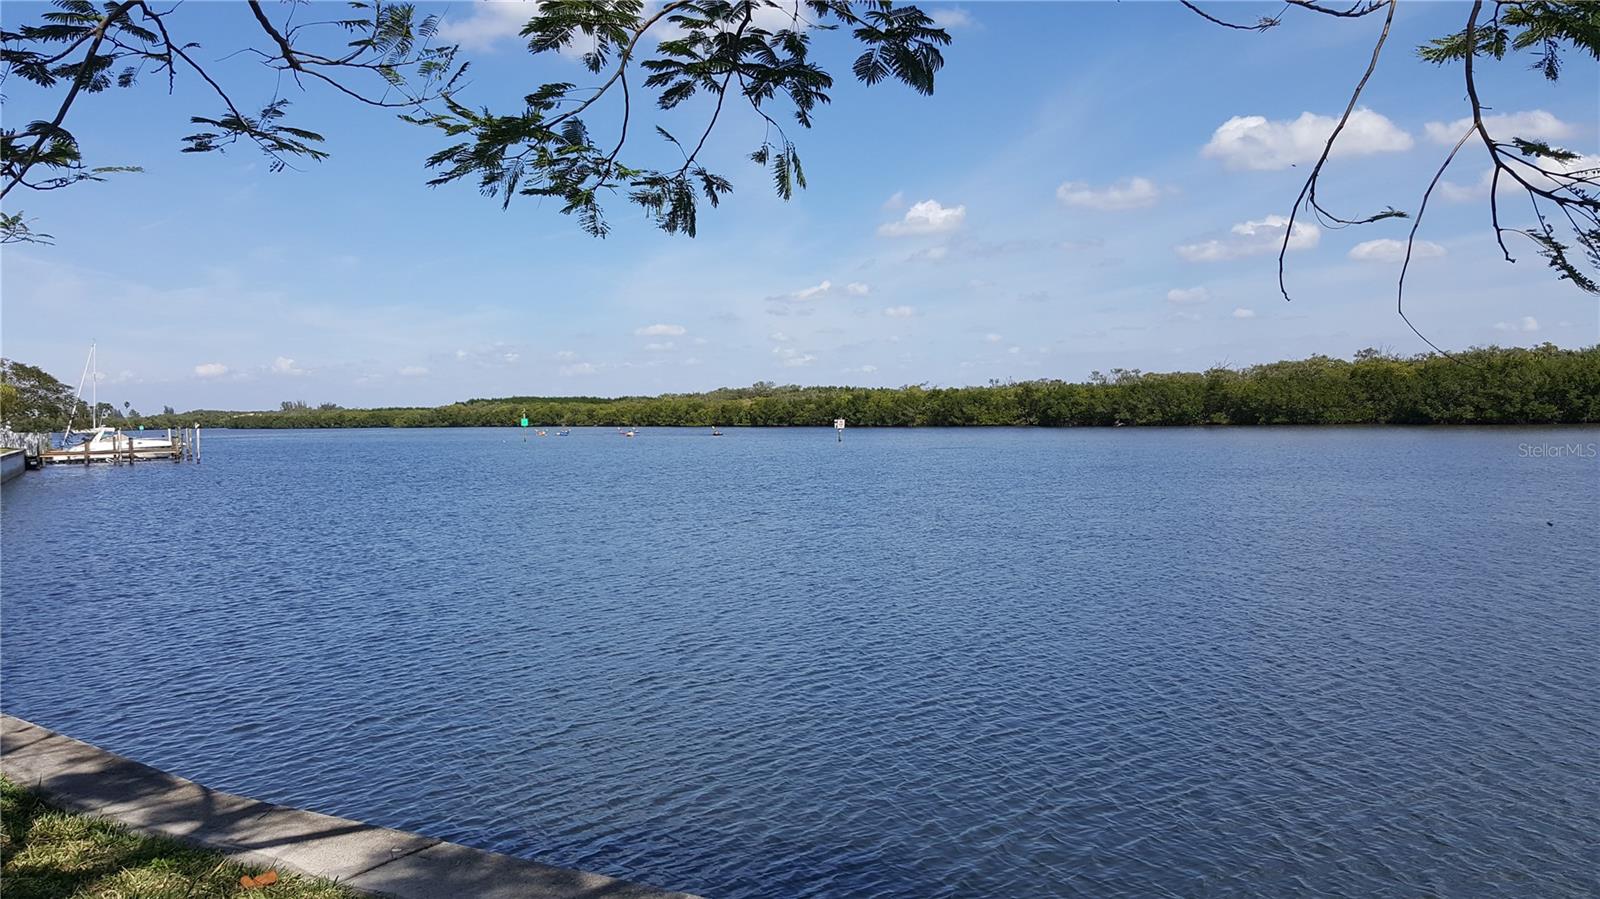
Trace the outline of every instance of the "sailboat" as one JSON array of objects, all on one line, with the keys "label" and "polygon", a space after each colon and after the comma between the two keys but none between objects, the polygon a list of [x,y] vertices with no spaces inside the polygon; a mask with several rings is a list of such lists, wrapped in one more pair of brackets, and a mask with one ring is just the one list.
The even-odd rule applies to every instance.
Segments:
[{"label": "sailboat", "polygon": [[[143,438],[121,433],[120,428],[99,422],[99,407],[97,399],[97,345],[92,342],[60,447],[43,454],[44,461],[58,463],[81,462],[98,459],[104,461],[116,457],[142,459],[173,458],[177,445],[169,429],[165,438]],[[89,385],[91,395],[90,406],[91,418],[89,431],[74,431],[73,424],[78,405],[81,401],[85,382]]]},{"label": "sailboat", "polygon": [[87,432],[66,433],[64,440],[77,435],[79,441],[50,452],[45,458],[50,462],[82,462],[84,456],[104,461],[116,456],[126,458],[130,453],[137,459],[171,459],[176,449],[172,436],[145,438],[122,433],[120,429],[112,426],[99,426]]}]

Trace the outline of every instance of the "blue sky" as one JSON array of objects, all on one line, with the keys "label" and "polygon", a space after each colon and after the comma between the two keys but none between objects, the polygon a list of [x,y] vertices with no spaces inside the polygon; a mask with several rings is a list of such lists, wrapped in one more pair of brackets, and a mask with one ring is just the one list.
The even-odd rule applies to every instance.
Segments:
[{"label": "blue sky", "polygon": [[[95,164],[140,164],[146,171],[12,202],[58,242],[3,249],[3,352],[76,382],[90,338],[99,340],[103,397],[143,408],[256,408],[292,398],[349,405],[428,404],[507,394],[653,394],[756,382],[879,385],[1084,377],[1096,368],[1194,369],[1382,347],[1409,354],[1426,348],[1394,313],[1395,246],[1409,222],[1297,233],[1289,260],[1293,304],[1276,295],[1274,241],[1321,139],[1367,61],[1380,17],[1350,22],[1291,11],[1266,35],[1221,30],[1172,3],[930,3],[956,39],[931,99],[890,84],[865,89],[849,76],[850,42],[840,33],[818,36],[815,51],[839,80],[813,131],[793,130],[812,186],[787,204],[772,195],[768,176],[744,157],[763,136],[754,114],[725,117],[706,162],[736,185],[722,209],[704,212],[696,240],[660,233],[625,202],[611,203],[612,236],[593,240],[548,204],[518,199],[507,212],[468,185],[426,188],[422,158],[442,145],[435,134],[317,88],[282,87],[295,123],[327,134],[331,159],[275,174],[249,149],[199,156],[177,152],[191,115],[218,111],[193,77],[84,97],[68,122]],[[1556,279],[1525,246],[1515,266],[1500,261],[1488,228],[1483,153],[1467,149],[1454,165],[1423,223],[1426,257],[1414,262],[1407,295],[1412,318],[1438,345],[1590,345],[1600,339],[1600,306]],[[1468,112],[1458,70],[1418,62],[1414,47],[1465,22],[1461,3],[1401,3],[1389,45],[1321,192],[1341,212],[1413,209]],[[1556,86],[1511,59],[1487,66],[1480,90],[1510,136],[1544,136],[1587,155],[1600,152],[1600,68],[1574,58]],[[433,3],[475,67],[462,100],[504,108],[542,81],[590,79],[571,58],[531,59],[515,39],[520,3]],[[243,5],[192,2],[173,15],[244,101],[266,102],[276,76],[232,52],[256,37]],[[692,103],[679,112],[636,119],[638,158],[671,159],[644,122],[693,130],[708,108]],[[7,124],[43,117],[53,98],[14,80],[5,86]],[[1280,6],[1230,3],[1207,7],[1238,20],[1278,13]],[[6,3],[7,25],[36,17],[38,5]],[[611,134],[603,108],[591,127]]]}]

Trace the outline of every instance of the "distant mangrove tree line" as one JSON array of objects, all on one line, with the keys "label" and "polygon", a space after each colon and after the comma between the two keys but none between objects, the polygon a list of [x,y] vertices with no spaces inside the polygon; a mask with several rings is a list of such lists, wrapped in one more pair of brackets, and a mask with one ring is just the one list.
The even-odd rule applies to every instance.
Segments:
[{"label": "distant mangrove tree line", "polygon": [[758,385],[699,393],[620,398],[523,396],[472,400],[443,406],[354,409],[292,401],[273,411],[200,410],[123,418],[117,423],[159,428],[197,423],[208,427],[289,428],[516,426],[525,415],[532,426],[825,426],[841,416],[853,426],[1035,426],[1339,424],[1543,424],[1600,422],[1600,346],[1567,351],[1549,344],[1536,348],[1480,348],[1445,356],[1431,354],[1404,358],[1368,350],[1349,361],[1322,356],[1239,368],[1215,368],[1202,372],[1151,373],[1117,368],[1083,382],[1040,380],[945,388],[916,385],[894,388]]}]

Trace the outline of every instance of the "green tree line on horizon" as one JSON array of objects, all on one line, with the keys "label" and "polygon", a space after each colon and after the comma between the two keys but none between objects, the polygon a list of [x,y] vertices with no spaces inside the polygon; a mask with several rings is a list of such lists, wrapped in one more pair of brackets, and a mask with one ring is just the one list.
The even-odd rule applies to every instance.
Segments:
[{"label": "green tree line on horizon", "polygon": [[[1030,426],[1356,424],[1600,424],[1600,345],[1570,351],[1547,344],[1536,348],[1476,348],[1448,357],[1432,354],[1402,357],[1365,349],[1349,361],[1325,356],[1200,372],[1151,373],[1119,368],[1078,383],[1051,379],[944,388],[913,385],[896,388],[779,385],[763,382],[747,387],[649,397],[514,397],[473,399],[443,406],[352,409],[290,401],[271,411],[196,410],[138,417],[119,413],[115,421],[123,426],[266,428],[447,427],[516,426],[525,415],[533,426],[826,426],[841,416],[853,426]],[[60,430],[72,393],[63,385],[55,393],[37,383],[41,370],[7,361],[0,391],[0,414],[16,430]],[[30,376],[27,384],[12,383],[20,372]]]}]

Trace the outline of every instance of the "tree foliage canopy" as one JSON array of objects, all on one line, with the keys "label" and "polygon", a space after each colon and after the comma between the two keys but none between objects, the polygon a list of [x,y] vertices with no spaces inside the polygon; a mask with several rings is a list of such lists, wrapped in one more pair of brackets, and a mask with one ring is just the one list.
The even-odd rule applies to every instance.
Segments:
[{"label": "tree foliage canopy", "polygon": [[[834,86],[833,76],[812,59],[812,41],[839,31],[858,46],[851,73],[866,85],[898,80],[920,94],[931,94],[950,38],[920,7],[883,0],[669,0],[648,7],[642,0],[542,0],[520,31],[533,57],[577,50],[599,85],[552,82],[530,85],[517,108],[497,110],[473,106],[461,91],[467,66],[454,46],[435,46],[439,21],[402,2],[355,0],[344,18],[295,22],[300,0],[286,0],[270,11],[258,0],[234,5],[249,21],[250,44],[240,49],[303,87],[323,86],[359,103],[396,110],[404,120],[439,131],[446,144],[426,160],[435,187],[465,181],[506,206],[517,196],[550,197],[593,236],[608,233],[605,201],[618,196],[638,206],[664,231],[694,236],[702,202],[717,206],[734,183],[701,163],[702,152],[729,107],[746,107],[766,128],[748,157],[766,169],[777,194],[787,199],[808,181],[786,125],[808,129]],[[1364,0],[1346,8],[1312,0],[1288,0],[1280,15],[1237,24],[1185,0],[1182,4],[1217,25],[1244,31],[1269,32],[1290,11],[1344,20],[1383,19],[1371,58],[1292,209],[1335,228],[1409,216],[1415,220],[1396,288],[1400,315],[1410,251],[1434,187],[1469,140],[1479,144],[1493,166],[1488,214],[1506,260],[1514,261],[1506,236],[1525,238],[1561,278],[1588,292],[1600,292],[1600,169],[1575,151],[1517,135],[1490,134],[1478,85],[1480,64],[1523,53],[1552,82],[1571,64],[1600,60],[1600,3],[1521,0],[1473,1],[1462,29],[1430,41],[1418,50],[1425,61],[1460,67],[1472,121],[1411,213],[1394,205],[1365,215],[1333,213],[1317,192],[1320,176],[1385,48],[1398,0]],[[139,0],[58,0],[34,22],[0,29],[0,71],[63,94],[54,118],[0,129],[0,198],[19,187],[44,192],[136,169],[128,164],[90,165],[66,121],[78,95],[134,86],[143,78],[199,77],[214,93],[220,108],[190,117],[197,130],[180,138],[186,152],[211,152],[242,143],[256,146],[277,169],[326,156],[321,133],[289,122],[289,100],[276,96],[259,110],[246,110],[196,58],[197,45],[178,34],[182,9]],[[676,135],[658,123],[646,132],[635,121],[647,105],[671,111],[696,95],[715,98],[702,129]],[[1529,197],[1533,221],[1523,228],[1501,224],[1501,182]],[[48,241],[14,205],[0,216],[0,242]],[[1279,282],[1287,300],[1283,252],[1279,254]]]},{"label": "tree foliage canopy", "polygon": [[[668,232],[695,235],[699,203],[717,205],[733,184],[701,163],[700,156],[728,104],[747,105],[768,129],[749,157],[769,170],[775,191],[786,199],[806,183],[798,152],[780,118],[809,129],[818,106],[829,103],[833,77],[810,58],[813,35],[844,29],[861,48],[852,72],[867,85],[894,79],[930,95],[950,37],[920,9],[883,0],[670,0],[652,11],[640,0],[544,0],[520,32],[535,57],[581,47],[584,68],[604,78],[597,87],[554,81],[530,87],[519,109],[499,111],[472,107],[457,95],[468,64],[457,61],[457,48],[431,46],[439,22],[408,3],[356,0],[348,18],[291,25],[294,2],[282,25],[256,0],[247,2],[259,43],[246,49],[270,68],[290,74],[303,86],[317,80],[361,103],[401,109],[401,119],[439,130],[448,144],[427,159],[434,187],[465,180],[506,206],[515,196],[555,197],[589,234],[604,236],[609,229],[601,201],[620,193]],[[185,152],[211,152],[242,142],[254,144],[281,170],[297,159],[322,160],[323,134],[287,123],[289,100],[277,97],[258,111],[246,112],[168,27],[177,10],[134,0],[95,5],[91,0],[54,0],[57,9],[16,30],[0,30],[0,63],[6,72],[45,87],[66,88],[57,117],[0,133],[0,197],[19,187],[47,191],[131,168],[85,166],[78,141],[63,123],[77,95],[133,86],[144,73],[175,79],[181,71],[198,76],[215,91],[223,110],[190,118],[201,129],[182,137]],[[670,111],[699,93],[716,98],[703,130],[680,138],[657,124],[652,139],[681,159],[663,167],[637,151],[639,90],[652,91],[657,108]],[[0,223],[6,241],[41,239],[17,212]],[[602,130],[591,120],[606,96],[620,96],[620,119]],[[653,27],[663,39],[651,46],[645,39]]]},{"label": "tree foliage canopy", "polygon": [[0,422],[18,432],[46,432],[62,428],[66,423],[75,399],[73,389],[38,367],[0,357]]}]

